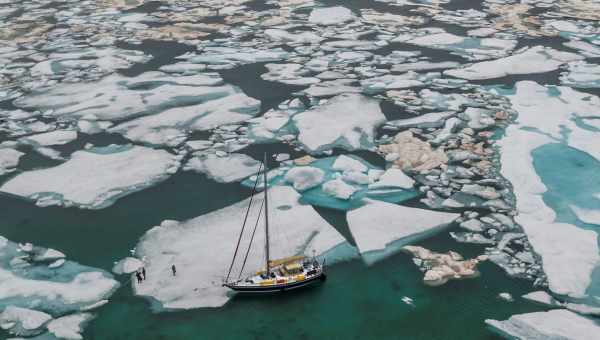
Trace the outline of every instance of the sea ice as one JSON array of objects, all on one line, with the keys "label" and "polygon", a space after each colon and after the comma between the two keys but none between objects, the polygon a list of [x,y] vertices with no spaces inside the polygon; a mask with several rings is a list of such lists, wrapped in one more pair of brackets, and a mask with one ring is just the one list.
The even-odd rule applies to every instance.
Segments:
[{"label": "sea ice", "polygon": [[487,325],[500,334],[506,337],[524,339],[559,339],[588,340],[596,338],[600,331],[600,326],[597,322],[590,318],[584,317],[570,311],[562,309],[557,309],[544,312],[538,312],[513,315],[508,320],[502,321],[487,319],[485,321]]},{"label": "sea ice", "polygon": [[53,116],[64,116],[80,118],[90,114],[95,116],[100,120],[120,120],[135,116],[149,114],[172,107],[202,103],[207,100],[220,98],[232,93],[234,89],[229,85],[222,85],[222,80],[217,74],[203,74],[174,77],[161,72],[147,72],[136,77],[126,77],[114,74],[103,78],[96,82],[70,84],[66,83],[36,89],[27,95],[19,98],[13,102],[16,106],[34,110],[51,110]]},{"label": "sea ice", "polygon": [[144,266],[143,262],[136,258],[130,257],[126,257],[116,263],[113,267],[112,272],[119,275],[124,274],[129,274],[135,272]]},{"label": "sea ice", "polygon": [[43,254],[48,250],[28,244],[16,244],[0,236],[0,311],[10,306],[31,309],[49,314],[56,317],[69,313],[76,312],[87,306],[93,305],[109,297],[119,285],[110,274],[95,268],[83,266],[71,261],[67,261],[61,266],[54,268],[48,267],[49,260],[37,260],[38,254]]},{"label": "sea ice", "polygon": [[349,200],[353,194],[357,191],[357,188],[347,183],[343,180],[338,178],[338,179],[331,180],[323,183],[322,188],[323,192],[339,199],[345,200]]},{"label": "sea ice", "polygon": [[535,46],[513,55],[495,60],[479,62],[463,68],[443,71],[445,75],[471,80],[476,80],[496,78],[512,75],[542,73],[556,70],[563,64],[569,62],[583,59],[583,57],[573,53],[559,51],[548,47]]},{"label": "sea ice", "polygon": [[190,158],[184,168],[184,170],[191,170],[206,174],[207,177],[221,183],[237,182],[254,174],[258,171],[260,163],[251,157],[244,154],[232,153],[221,158],[212,152],[207,154],[201,154]]},{"label": "sea ice", "polygon": [[578,219],[585,223],[589,224],[593,224],[600,225],[600,210],[596,209],[591,209],[581,208],[577,206],[573,205],[570,205],[571,210],[574,212]]},{"label": "sea ice", "polygon": [[373,263],[394,253],[404,246],[436,233],[448,226],[448,225],[461,214],[434,211],[408,207],[375,200],[367,200],[365,205],[348,212],[347,217],[349,228],[364,260],[368,263]]},{"label": "sea ice", "polygon": [[310,14],[308,20],[311,23],[322,25],[336,25],[355,20],[356,18],[354,14],[348,9],[344,7],[338,6],[333,7],[319,8],[313,9]]},{"label": "sea ice", "polygon": [[318,154],[336,147],[343,148],[350,151],[360,149],[368,149],[372,147],[376,128],[384,123],[386,119],[380,109],[378,101],[358,94],[342,94],[331,99],[326,103],[297,114],[293,117],[293,121],[299,132],[298,139],[305,149],[311,153]]},{"label": "sea ice", "polygon": [[260,110],[260,101],[246,95],[237,88],[230,86],[215,87],[214,98],[207,98],[203,103],[189,106],[172,108],[156,114],[140,117],[112,127],[109,131],[121,133],[130,140],[142,142],[152,145],[161,145],[176,146],[186,139],[189,132],[209,130],[225,124],[232,124],[247,121],[254,117]]},{"label": "sea ice", "polygon": [[64,316],[51,321],[47,326],[49,333],[50,333],[60,339],[77,340],[83,339],[81,334],[83,330],[84,325],[92,319],[93,315],[89,313],[78,313],[75,314]]},{"label": "sea ice", "polygon": [[38,146],[44,146],[63,145],[77,139],[77,132],[70,130],[58,130],[34,135],[25,137],[20,140],[24,142],[32,144]]},{"label": "sea ice", "polygon": [[299,167],[295,167],[287,171],[285,177],[285,181],[292,184],[294,188],[298,191],[304,191],[310,189],[319,185],[323,182],[325,176],[325,172],[318,168],[310,166],[303,166]]},{"label": "sea ice", "polygon": [[506,56],[517,44],[516,40],[489,38],[478,38],[458,36],[436,28],[424,29],[418,32],[419,36],[412,34],[402,34],[395,38],[392,42],[400,42],[432,48],[447,50],[471,60],[481,60]]},{"label": "sea ice", "polygon": [[567,63],[568,72],[562,73],[560,78],[561,84],[568,86],[582,88],[600,88],[600,65],[587,63],[582,61]]},{"label": "sea ice", "polygon": [[53,318],[52,316],[46,313],[30,309],[12,306],[7,306],[0,315],[0,328],[7,330],[12,334],[16,335],[29,336],[35,335],[40,333],[44,330],[40,329]]},{"label": "sea ice", "polygon": [[[185,222],[166,221],[160,226],[150,229],[142,238],[136,248],[136,256],[145,260],[148,279],[140,284],[135,284],[135,295],[151,297],[155,310],[172,310],[222,306],[229,298],[228,289],[221,286],[222,280],[227,274],[249,199]],[[297,254],[313,255],[313,249],[317,255],[327,256],[335,247],[345,243],[345,239],[310,206],[299,204],[300,195],[291,187],[283,186],[274,186],[269,189],[271,239],[271,258],[275,259]],[[265,262],[261,246],[264,242],[264,231],[257,231],[243,275],[260,270]],[[254,199],[253,208],[248,221],[256,221],[263,198],[260,193]],[[250,238],[250,232],[246,231],[240,248],[244,253]],[[237,278],[241,266],[237,261],[232,274],[233,279]],[[171,275],[171,265],[177,265],[177,276]]]},{"label": "sea ice", "polygon": [[565,87],[545,87],[529,81],[523,81],[516,84],[514,93],[505,95],[510,99],[512,106],[519,114],[517,124],[510,125],[506,130],[505,137],[500,140],[502,169],[503,176],[512,183],[518,214],[515,219],[522,227],[535,251],[542,258],[543,270],[547,276],[550,290],[557,294],[577,298],[585,297],[588,288],[592,282],[592,273],[600,263],[597,235],[594,231],[582,229],[572,224],[556,222],[556,213],[546,205],[542,196],[547,189],[534,168],[531,152],[544,144],[562,142],[600,159],[600,151],[592,144],[597,138],[596,133],[582,129],[573,122],[575,115],[589,116],[597,111],[600,99]]},{"label": "sea ice", "polygon": [[166,151],[137,146],[112,147],[98,148],[74,152],[69,160],[60,165],[49,168],[24,172],[6,182],[0,187],[0,191],[31,199],[42,205],[50,204],[67,205],[73,204],[83,208],[98,209],[111,205],[115,200],[130,193],[141,190],[169,177],[171,173],[180,166],[175,156]]},{"label": "sea ice", "polygon": [[19,162],[19,159],[25,154],[11,148],[0,148],[0,176],[10,172],[14,171]]}]

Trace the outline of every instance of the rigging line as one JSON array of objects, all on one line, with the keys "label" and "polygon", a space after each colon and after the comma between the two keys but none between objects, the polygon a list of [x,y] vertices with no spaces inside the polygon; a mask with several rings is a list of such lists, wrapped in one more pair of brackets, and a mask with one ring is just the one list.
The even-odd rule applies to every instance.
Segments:
[{"label": "rigging line", "polygon": [[250,210],[253,200],[254,195],[256,192],[257,185],[259,181],[260,177],[260,173],[263,166],[262,162],[259,167],[255,182],[253,188],[247,210],[246,211],[243,223],[239,237],[237,243],[232,261],[230,266],[228,272],[225,282],[228,282],[233,267],[235,262],[235,259],[237,255],[243,234]]},{"label": "rigging line", "polygon": [[257,220],[256,221],[251,237],[242,266],[240,270],[240,272],[238,276],[238,280],[240,278],[243,272],[251,247],[260,219],[262,211],[263,211],[264,201],[262,201]]}]

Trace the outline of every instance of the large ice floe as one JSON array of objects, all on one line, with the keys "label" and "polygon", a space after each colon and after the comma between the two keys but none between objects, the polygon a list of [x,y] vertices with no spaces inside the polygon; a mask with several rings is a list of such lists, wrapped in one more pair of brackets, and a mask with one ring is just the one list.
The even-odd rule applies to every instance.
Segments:
[{"label": "large ice floe", "polygon": [[507,55],[517,44],[516,40],[509,39],[487,38],[479,38],[459,36],[454,34],[445,32],[442,28],[426,28],[413,33],[401,34],[392,40],[394,42],[401,42],[419,46],[447,50],[471,60],[481,60],[502,57]]},{"label": "large ice floe", "polygon": [[[104,304],[119,285],[110,274],[101,270],[80,265],[74,262],[66,260],[65,255],[56,250],[35,246],[29,243],[23,244],[16,244],[0,236],[0,327],[13,335],[22,336],[49,336],[48,332],[61,339],[82,339],[80,325],[91,319],[93,315],[87,312]],[[80,320],[76,326],[74,320]]]},{"label": "large ice floe", "polygon": [[308,152],[317,154],[335,148],[342,148],[350,151],[360,149],[368,149],[373,147],[373,141],[375,133],[375,129],[386,121],[385,117],[381,111],[378,101],[359,94],[343,94],[332,98],[325,103],[293,116],[293,121],[299,132],[298,140]]},{"label": "large ice floe", "polygon": [[463,68],[455,69],[444,71],[445,75],[471,80],[478,80],[504,77],[510,75],[516,75],[538,73],[542,73],[556,70],[562,65],[568,62],[584,59],[582,57],[573,53],[560,51],[547,47],[539,46],[535,46],[519,52],[508,57],[487,61],[479,62]]},{"label": "large ice floe", "polygon": [[[150,297],[154,310],[172,310],[222,306],[229,300],[228,289],[220,285],[226,275],[232,259],[236,243],[249,201],[247,199],[236,204],[184,222],[165,221],[159,226],[150,229],[142,238],[136,248],[135,255],[144,260],[148,278],[140,284],[135,284],[135,295]],[[309,205],[304,205],[299,202],[300,195],[291,187],[283,186],[273,186],[269,191],[270,212],[269,217],[270,230],[271,258],[278,258],[299,254],[312,255],[313,251],[318,255],[332,259],[339,255],[338,249],[350,247],[339,233],[330,225]],[[265,240],[263,231],[257,230],[242,276],[261,269],[264,264],[263,245]],[[249,221],[257,221],[259,207],[263,204],[262,194],[258,194],[253,201]],[[240,248],[246,251],[250,238],[250,231],[246,230]],[[236,261],[231,278],[238,278],[242,261]],[[177,276],[171,276],[171,265],[177,267]]]},{"label": "large ice floe", "polygon": [[[513,91],[495,89],[510,98],[512,106],[518,113],[517,123],[509,126],[504,137],[498,142],[501,147],[502,175],[512,183],[516,201],[517,215],[514,220],[521,225],[536,253],[541,256],[544,270],[547,276],[550,290],[556,294],[570,298],[586,298],[591,287],[598,287],[600,283],[592,280],[592,273],[600,264],[597,232],[569,223],[558,221],[557,212],[548,206],[543,196],[548,190],[533,164],[532,152],[544,145],[552,143],[561,143],[589,154],[596,159],[600,159],[600,150],[596,145],[600,134],[577,124],[576,117],[581,116],[595,116],[600,105],[600,99],[595,96],[573,90],[567,87],[543,86],[531,81],[523,81],[517,83]],[[548,164],[544,166],[558,166],[555,164]],[[575,173],[571,176],[579,176]]]},{"label": "large ice floe", "polygon": [[460,215],[455,213],[441,212],[408,207],[380,201],[370,200],[363,206],[348,212],[347,217],[349,227],[360,253],[367,264],[373,263],[398,251],[404,246],[436,233],[446,228]]},{"label": "large ice floe", "polygon": [[6,182],[0,187],[0,191],[33,200],[39,206],[58,205],[73,205],[84,208],[99,209],[110,205],[117,199],[130,193],[138,191],[153,185],[167,178],[178,169],[179,165],[178,157],[166,151],[138,146],[117,146],[113,145],[74,152],[69,160],[57,166],[48,168],[23,172]]},{"label": "large ice floe", "polygon": [[557,309],[544,312],[539,312],[513,315],[509,319],[504,321],[492,320],[489,319],[485,321],[490,328],[499,334],[507,338],[528,339],[562,339],[583,340],[598,339],[600,332],[600,325],[596,320],[582,316],[570,311],[561,309]]}]

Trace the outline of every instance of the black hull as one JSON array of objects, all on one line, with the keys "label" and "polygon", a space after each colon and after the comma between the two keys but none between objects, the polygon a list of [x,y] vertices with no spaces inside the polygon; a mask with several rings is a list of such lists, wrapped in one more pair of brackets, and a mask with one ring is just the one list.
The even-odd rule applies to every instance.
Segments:
[{"label": "black hull", "polygon": [[267,286],[243,287],[232,285],[224,285],[229,288],[239,293],[273,293],[282,292],[286,291],[300,288],[314,284],[320,282],[325,281],[326,277],[325,273],[321,273],[321,274],[300,282],[293,282],[295,283]]}]

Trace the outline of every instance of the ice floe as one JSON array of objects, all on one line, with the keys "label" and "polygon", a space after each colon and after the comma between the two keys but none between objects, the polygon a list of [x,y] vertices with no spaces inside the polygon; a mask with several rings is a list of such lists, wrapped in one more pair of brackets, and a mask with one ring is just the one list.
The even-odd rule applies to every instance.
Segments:
[{"label": "ice floe", "polygon": [[349,228],[364,260],[368,263],[372,263],[388,256],[398,251],[404,246],[436,233],[447,227],[459,214],[444,212],[440,212],[408,207],[380,201],[368,200],[364,206],[348,212],[347,217]]},{"label": "ice floe", "polygon": [[62,264],[58,266],[53,266],[54,260],[59,257],[64,257],[64,254],[54,250],[35,246],[29,243],[23,244],[16,244],[0,236],[0,311],[0,326],[13,335],[30,336],[40,334],[48,330],[52,333],[55,326],[59,326],[63,318],[69,318],[79,315],[79,311],[84,309],[89,310],[101,305],[119,286],[118,282],[114,280],[110,274],[98,269],[80,265],[74,262],[61,259]]},{"label": "ice floe", "polygon": [[11,148],[0,148],[0,176],[10,172],[14,171],[19,162],[19,160],[24,154],[24,153]]},{"label": "ice floe", "polygon": [[567,64],[568,72],[563,73],[560,78],[561,84],[568,86],[580,88],[596,88],[600,87],[600,65],[592,64],[580,61],[578,62],[574,62]]},{"label": "ice floe", "polygon": [[[585,297],[588,288],[592,282],[592,272],[600,263],[597,235],[594,231],[582,229],[572,224],[556,222],[556,214],[543,200],[542,195],[547,189],[532,164],[533,160],[532,151],[545,144],[561,142],[590,154],[598,159],[600,155],[590,144],[595,138],[593,132],[581,129],[571,120],[576,115],[588,115],[596,111],[599,104],[598,98],[563,87],[545,87],[529,81],[517,82],[514,94],[506,94],[518,114],[518,124],[508,126],[504,139],[500,139],[502,168],[501,172],[505,178],[512,182],[518,214],[515,219],[523,228],[536,253],[541,256],[544,271],[547,276],[550,290],[555,293],[575,298]],[[560,131],[568,127],[569,133],[565,135]]]},{"label": "ice floe", "polygon": [[339,5],[334,7],[316,8],[311,11],[308,21],[311,23],[322,25],[332,25],[341,24],[345,22],[355,20],[356,18],[354,14],[348,9]]},{"label": "ice floe", "polygon": [[[162,224],[149,230],[142,238],[136,248],[136,256],[145,259],[148,278],[143,283],[135,285],[135,295],[148,296],[153,301],[155,310],[170,310],[220,306],[226,303],[230,297],[227,288],[221,286],[222,280],[227,274],[244,215],[248,204],[248,199],[236,204],[184,222],[166,221]],[[269,217],[273,237],[271,241],[271,258],[279,258],[296,254],[312,255],[314,249],[318,255],[326,256],[344,243],[344,238],[309,206],[298,203],[300,196],[292,187],[274,186],[269,189],[269,200],[272,205]],[[264,233],[257,232],[254,239],[253,246],[244,273],[262,268],[264,257],[257,244],[264,244]],[[258,208],[262,203],[262,195],[257,195],[254,199],[253,208],[249,221],[257,220]],[[246,249],[250,234],[246,233],[240,249]],[[237,262],[232,277],[236,278],[241,265]],[[175,278],[171,273],[171,265],[176,265],[178,270]],[[224,255],[215,257],[216,253]]]},{"label": "ice floe", "polygon": [[53,131],[34,135],[25,137],[21,139],[21,141],[38,146],[44,146],[63,145],[77,139],[77,132],[70,130],[57,130]]},{"label": "ice floe", "polygon": [[244,154],[232,153],[221,157],[213,153],[200,154],[189,159],[183,170],[191,170],[206,174],[208,178],[214,179],[216,182],[225,183],[239,181],[250,176],[258,171],[260,163],[251,157]]},{"label": "ice floe", "polygon": [[39,205],[75,205],[82,208],[99,209],[110,205],[117,199],[130,193],[141,190],[167,178],[179,168],[179,162],[175,156],[166,151],[137,146],[113,146],[79,151],[72,154],[70,159],[61,165],[49,168],[24,172],[6,182],[0,187],[0,191],[16,195],[33,200]]},{"label": "ice floe", "polygon": [[511,338],[534,339],[566,339],[581,340],[594,338],[600,331],[600,325],[594,320],[563,309],[557,309],[544,312],[539,312],[513,315],[508,320],[502,321],[487,319],[486,324],[499,334]]},{"label": "ice floe", "polygon": [[474,259],[465,260],[461,255],[453,251],[446,253],[436,253],[419,246],[404,246],[401,250],[414,256],[413,260],[424,274],[423,282],[428,285],[433,286],[440,286],[452,279],[461,279],[477,277],[479,273],[476,268],[477,264],[488,259],[486,255],[482,255]]},{"label": "ice floe", "polygon": [[[386,119],[380,109],[378,101],[359,94],[343,94],[330,99],[326,103],[297,114],[293,118],[294,125],[299,130],[298,140],[308,152],[317,154],[335,148],[342,148],[350,151],[360,149],[368,149],[373,147],[373,140],[376,128],[384,123]],[[328,128],[323,129],[324,125]]]},{"label": "ice floe", "polygon": [[568,62],[584,59],[582,57],[573,53],[559,51],[548,47],[535,46],[507,57],[489,61],[479,62],[463,68],[443,71],[445,75],[471,80],[476,80],[498,78],[510,75],[514,75],[538,73],[542,73],[556,70],[562,65]]}]

